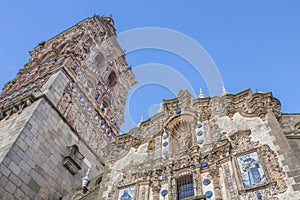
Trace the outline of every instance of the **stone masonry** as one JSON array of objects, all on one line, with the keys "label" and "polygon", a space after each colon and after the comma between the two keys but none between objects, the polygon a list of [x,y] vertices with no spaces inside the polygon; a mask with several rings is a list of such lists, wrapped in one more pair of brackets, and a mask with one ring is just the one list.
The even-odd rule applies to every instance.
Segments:
[{"label": "stone masonry", "polygon": [[180,91],[177,97],[165,100],[157,114],[141,123],[126,134],[119,135],[120,126],[124,121],[124,112],[128,91],[135,82],[131,68],[127,65],[123,51],[117,43],[114,22],[111,17],[95,16],[82,21],[48,41],[42,42],[30,53],[32,57],[18,73],[16,77],[5,85],[0,96],[0,198],[5,200],[14,199],[113,200],[192,200],[209,199],[213,200],[230,199],[245,199],[271,200],[280,199],[295,200],[300,198],[300,114],[285,114],[280,112],[281,104],[271,93],[253,92],[249,89],[236,94],[225,94],[221,96],[195,98],[186,91]]},{"label": "stone masonry", "polygon": [[0,199],[60,199],[71,190],[81,185],[82,179],[88,171],[89,176],[95,177],[103,172],[105,159],[101,153],[106,144],[110,141],[114,141],[123,120],[123,111],[125,106],[127,93],[130,87],[134,82],[134,77],[125,60],[123,52],[115,41],[115,30],[113,26],[113,20],[109,17],[96,16],[86,19],[46,42],[41,42],[31,53],[32,59],[20,70],[15,79],[5,85],[0,96],[0,180],[1,184],[0,191]]}]

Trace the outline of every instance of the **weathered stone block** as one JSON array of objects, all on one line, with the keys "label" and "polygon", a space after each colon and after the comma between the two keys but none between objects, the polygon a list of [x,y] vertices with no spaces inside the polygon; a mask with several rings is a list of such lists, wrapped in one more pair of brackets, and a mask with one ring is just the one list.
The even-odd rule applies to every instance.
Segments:
[{"label": "weathered stone block", "polygon": [[294,180],[296,183],[300,183],[300,176],[298,176],[294,178]]},{"label": "weathered stone block", "polygon": [[24,141],[30,148],[33,144],[32,140],[28,137],[25,137]]},{"label": "weathered stone block", "polygon": [[9,174],[11,175],[7,178],[18,187],[20,187],[22,183],[23,182],[19,179],[21,178],[19,178],[12,173],[13,174]]},{"label": "weathered stone block", "polygon": [[4,188],[8,181],[8,178],[4,176],[3,175],[0,179],[0,185],[1,187],[0,188]]},{"label": "weathered stone block", "polygon": [[22,140],[18,139],[16,143],[24,152],[28,149],[28,145]]},{"label": "weathered stone block", "polygon": [[0,167],[0,169],[4,176],[8,177],[10,175],[10,171],[6,166],[1,164]]},{"label": "weathered stone block", "polygon": [[292,177],[299,176],[300,174],[300,169],[296,170],[287,172],[288,177]]},{"label": "weathered stone block", "polygon": [[22,170],[20,173],[19,178],[26,184],[28,184],[30,180],[30,176],[27,174]]},{"label": "weathered stone block", "polygon": [[21,186],[21,189],[28,197],[31,190],[27,185],[28,184],[23,183]]},{"label": "weathered stone block", "polygon": [[294,191],[299,191],[300,189],[300,184],[294,184],[296,185],[292,185]]},{"label": "weathered stone block", "polygon": [[8,167],[14,174],[18,176],[20,174],[21,170],[22,169],[13,162],[12,161]]},{"label": "weathered stone block", "polygon": [[44,180],[48,180],[49,176],[47,172],[45,172],[43,168],[42,168],[38,165],[36,165],[34,169],[36,173],[40,175],[42,177],[43,177]]},{"label": "weathered stone block", "polygon": [[30,176],[41,186],[46,185],[47,181],[46,183],[46,179],[45,179],[39,174],[34,170],[32,170]]},{"label": "weathered stone block", "polygon": [[0,199],[5,199],[3,197],[4,193],[6,193],[6,191],[4,189],[4,187],[0,187]]},{"label": "weathered stone block", "polygon": [[15,185],[12,183],[8,181],[6,185],[5,186],[5,191],[6,189],[9,193],[14,194],[14,192],[15,192],[17,188],[16,185]]},{"label": "weathered stone block", "polygon": [[9,166],[11,162],[12,162],[10,157],[6,156],[3,161],[2,163],[7,167]]},{"label": "weathered stone block", "polygon": [[26,196],[25,195],[20,189],[17,189],[14,195],[15,198],[19,200],[24,200]]},{"label": "weathered stone block", "polygon": [[29,194],[30,199],[34,199],[37,194],[37,193],[32,190],[31,190]]},{"label": "weathered stone block", "polygon": [[31,178],[28,185],[29,187],[30,189],[31,187],[31,191],[32,190],[36,193],[38,193],[41,187],[36,181]]},{"label": "weathered stone block", "polygon": [[24,170],[28,175],[30,173],[31,169],[31,167],[23,160],[21,160],[19,164],[19,167],[23,169],[21,170]]},{"label": "weathered stone block", "polygon": [[13,154],[11,157],[12,160],[17,166],[21,160],[20,156],[16,153],[14,151]]},{"label": "weathered stone block", "polygon": [[[27,160],[27,164],[29,164],[31,168],[35,168],[36,163],[32,160],[34,159],[32,159],[31,158]],[[31,157],[33,157],[32,155]],[[33,154],[34,156],[34,153]]]},{"label": "weathered stone block", "polygon": [[288,163],[289,168],[292,172],[292,170],[300,169],[300,162],[296,162],[294,163]]},{"label": "weathered stone block", "polygon": [[15,198],[12,194],[5,192],[3,195],[3,200],[15,200]]}]

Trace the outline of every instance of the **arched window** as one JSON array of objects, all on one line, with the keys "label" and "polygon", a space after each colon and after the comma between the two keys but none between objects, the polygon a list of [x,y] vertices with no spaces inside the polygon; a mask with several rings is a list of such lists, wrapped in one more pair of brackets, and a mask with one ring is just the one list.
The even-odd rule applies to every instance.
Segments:
[{"label": "arched window", "polygon": [[109,76],[107,80],[107,86],[113,90],[115,87],[117,83],[117,77],[114,71],[112,71]]},{"label": "arched window", "polygon": [[65,46],[65,44],[60,45],[58,48],[57,46],[57,51],[60,52],[62,51]]},{"label": "arched window", "polygon": [[44,54],[40,57],[39,61],[40,59],[40,62],[43,62],[48,54],[48,52]]}]

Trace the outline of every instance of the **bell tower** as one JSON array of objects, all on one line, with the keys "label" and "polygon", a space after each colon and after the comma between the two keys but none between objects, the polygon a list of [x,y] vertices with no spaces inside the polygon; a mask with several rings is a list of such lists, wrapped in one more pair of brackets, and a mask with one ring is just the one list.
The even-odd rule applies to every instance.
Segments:
[{"label": "bell tower", "polygon": [[[122,50],[116,42],[116,34],[112,17],[103,17],[95,16],[79,23],[46,42],[42,42],[30,53],[32,57],[28,63],[20,70],[15,79],[6,84],[1,95],[1,119],[8,119],[16,110],[20,111],[25,105],[23,101],[32,95],[36,98],[46,93],[54,87],[49,79],[53,80],[55,76],[61,73],[66,77],[66,85],[59,85],[60,91],[64,86],[62,94],[55,94],[50,98],[55,106],[68,122],[81,136],[85,141],[95,147],[99,136],[106,142],[113,139],[118,133],[123,120],[123,113],[129,88],[134,84],[134,76],[126,63],[124,54]],[[89,129],[93,129],[95,134],[88,132]],[[29,98],[29,102],[35,99]]]},{"label": "bell tower", "polygon": [[[116,32],[112,17],[95,16],[84,20],[49,40],[41,43],[30,52],[31,58],[24,68],[20,69],[16,77],[5,85],[0,96],[0,163],[1,167],[0,176],[12,188],[1,188],[0,193],[4,199],[14,195],[18,189],[20,194],[33,198],[37,196],[44,197],[60,197],[75,186],[80,185],[81,180],[89,167],[91,176],[95,176],[103,169],[105,162],[101,151],[110,142],[114,141],[124,120],[123,114],[125,107],[128,91],[135,82],[133,73],[126,63],[124,53],[116,41]],[[22,185],[30,191],[22,189]],[[1,168],[5,168],[5,174]]]}]

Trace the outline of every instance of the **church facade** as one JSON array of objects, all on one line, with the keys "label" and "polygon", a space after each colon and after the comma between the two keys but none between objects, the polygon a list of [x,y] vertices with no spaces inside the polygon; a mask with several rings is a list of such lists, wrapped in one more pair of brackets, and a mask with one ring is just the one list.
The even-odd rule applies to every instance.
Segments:
[{"label": "church facade", "polygon": [[31,53],[31,59],[18,73],[16,77],[5,85],[0,97],[0,199],[50,199],[77,200],[81,199],[122,200],[153,200],[210,199],[214,200],[227,199],[300,199],[300,114],[285,114],[280,111],[281,103],[270,93],[253,92],[249,89],[236,94],[225,94],[215,97],[194,97],[186,91],[182,91],[173,99],[165,100],[157,114],[141,123],[126,134],[118,135],[120,127],[124,120],[123,114],[129,89],[135,84],[134,75],[126,62],[124,53],[116,41],[116,32],[112,17],[93,16],[79,23],[46,42],[41,42]]}]

